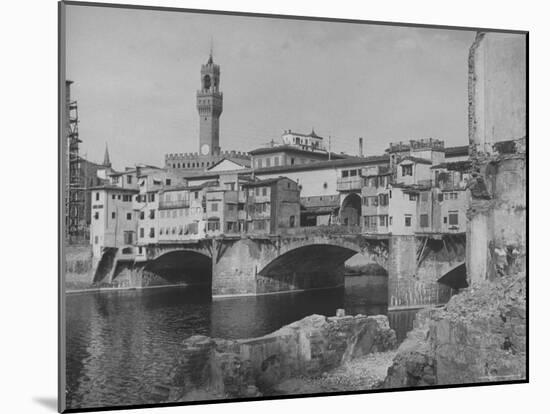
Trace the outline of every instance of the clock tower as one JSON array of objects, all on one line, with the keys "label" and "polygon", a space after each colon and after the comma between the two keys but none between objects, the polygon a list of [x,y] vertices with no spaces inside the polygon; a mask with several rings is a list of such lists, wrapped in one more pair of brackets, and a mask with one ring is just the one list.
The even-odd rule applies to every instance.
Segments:
[{"label": "clock tower", "polygon": [[199,153],[204,156],[209,155],[218,155],[220,152],[219,137],[219,118],[223,109],[223,94],[219,91],[220,73],[219,65],[213,63],[212,50],[207,63],[201,66],[201,88],[197,92],[197,105],[200,121],[199,146]]}]

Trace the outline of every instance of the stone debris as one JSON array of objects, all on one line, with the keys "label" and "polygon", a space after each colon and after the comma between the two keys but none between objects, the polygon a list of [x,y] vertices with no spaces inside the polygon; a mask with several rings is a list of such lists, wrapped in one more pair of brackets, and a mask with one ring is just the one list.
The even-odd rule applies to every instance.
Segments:
[{"label": "stone debris", "polygon": [[385,378],[387,370],[391,365],[396,354],[396,350],[370,354],[350,361],[328,372],[324,372],[321,376],[313,377],[302,377],[289,379],[277,385],[268,395],[313,394],[319,393],[334,392],[354,391],[374,389],[380,387]]},{"label": "stone debris", "polygon": [[430,385],[440,385],[526,379],[526,277],[524,272],[499,278],[492,282],[487,281],[475,284],[470,288],[462,293],[453,297],[447,305],[439,309],[431,308],[420,311],[415,319],[415,326],[400,347],[384,382],[384,388],[420,387]]},{"label": "stone debris", "polygon": [[[372,316],[356,315],[339,316],[327,318],[321,315],[311,315],[262,337],[235,341],[214,339],[199,335],[191,337],[182,342],[180,349],[165,383],[155,385],[154,391],[162,401],[187,401],[190,394],[199,399],[201,393],[212,397],[227,398],[252,397],[284,391],[275,391],[280,384],[288,380],[291,385],[294,378],[323,378],[322,382],[313,382],[318,389],[365,389],[381,381],[392,358],[385,356],[371,357],[395,349],[396,335],[394,330],[390,328],[387,316],[383,315]],[[301,384],[309,384],[309,380],[297,381]]]}]

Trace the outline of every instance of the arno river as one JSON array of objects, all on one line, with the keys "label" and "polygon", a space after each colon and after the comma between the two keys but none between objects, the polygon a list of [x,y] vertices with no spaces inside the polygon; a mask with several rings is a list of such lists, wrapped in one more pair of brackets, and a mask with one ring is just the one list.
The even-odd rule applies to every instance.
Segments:
[{"label": "arno river", "polygon": [[[337,308],[344,308],[347,315],[360,313],[369,315],[387,313],[385,278],[376,276],[355,276],[346,278],[346,288],[253,297],[244,297],[211,301],[209,291],[196,288],[173,287],[128,291],[70,294],[67,298],[67,402],[69,408],[153,403],[150,387],[164,380],[172,365],[178,345],[184,339],[195,334],[231,339],[261,336],[313,313],[330,316],[335,314]],[[400,342],[412,327],[415,311],[398,311],[389,313],[390,324],[396,331]]]}]

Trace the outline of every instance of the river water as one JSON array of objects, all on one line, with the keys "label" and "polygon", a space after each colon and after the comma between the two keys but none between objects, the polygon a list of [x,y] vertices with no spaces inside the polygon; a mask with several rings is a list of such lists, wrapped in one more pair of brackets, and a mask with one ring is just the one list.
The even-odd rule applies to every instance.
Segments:
[{"label": "river water", "polygon": [[149,387],[164,380],[172,365],[179,342],[192,335],[200,334],[221,338],[234,339],[261,336],[313,313],[333,316],[338,308],[344,308],[347,314],[387,314],[400,342],[412,327],[415,311],[387,311],[386,301],[387,289],[385,276],[355,276],[346,278],[345,288],[253,297],[243,297],[211,301],[209,289],[173,287],[140,290],[69,294],[66,301],[67,339],[67,403],[69,408],[79,408],[154,403]]}]

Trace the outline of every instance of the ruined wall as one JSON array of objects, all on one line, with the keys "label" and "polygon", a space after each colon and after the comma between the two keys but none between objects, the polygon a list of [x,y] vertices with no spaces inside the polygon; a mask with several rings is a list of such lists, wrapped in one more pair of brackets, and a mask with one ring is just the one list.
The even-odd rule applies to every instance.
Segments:
[{"label": "ruined wall", "polygon": [[469,62],[469,135],[470,144],[478,151],[484,153],[493,153],[493,144],[500,141],[517,139],[526,136],[526,35],[518,34],[478,32],[475,40],[470,49]]},{"label": "ruined wall", "polygon": [[470,155],[472,163],[471,182],[469,186],[471,193],[471,205],[467,213],[467,271],[470,283],[486,279],[493,279],[497,276],[525,270],[526,236],[526,140],[526,104],[526,57],[527,41],[525,34],[478,33],[470,50],[469,63],[469,123]]},{"label": "ruined wall", "polygon": [[493,156],[479,161],[475,181],[472,185],[472,202],[467,214],[468,219],[467,234],[467,272],[470,283],[486,279],[492,280],[499,275],[525,271],[526,267],[526,236],[527,226],[526,194],[527,188],[526,173],[526,153],[516,153]]},{"label": "ruined wall", "polygon": [[257,396],[271,390],[273,386],[288,378],[300,376],[316,376],[356,357],[375,352],[381,352],[394,348],[396,340],[395,333],[389,326],[388,317],[381,315],[368,317],[363,315],[334,317],[327,318],[320,315],[312,315],[265,336],[257,338],[234,341],[214,339],[202,336],[195,336],[183,341],[172,371],[164,384],[158,386],[157,391],[164,394],[165,401],[184,401],[191,392],[196,394],[198,389],[208,394],[208,398],[228,398]]}]

